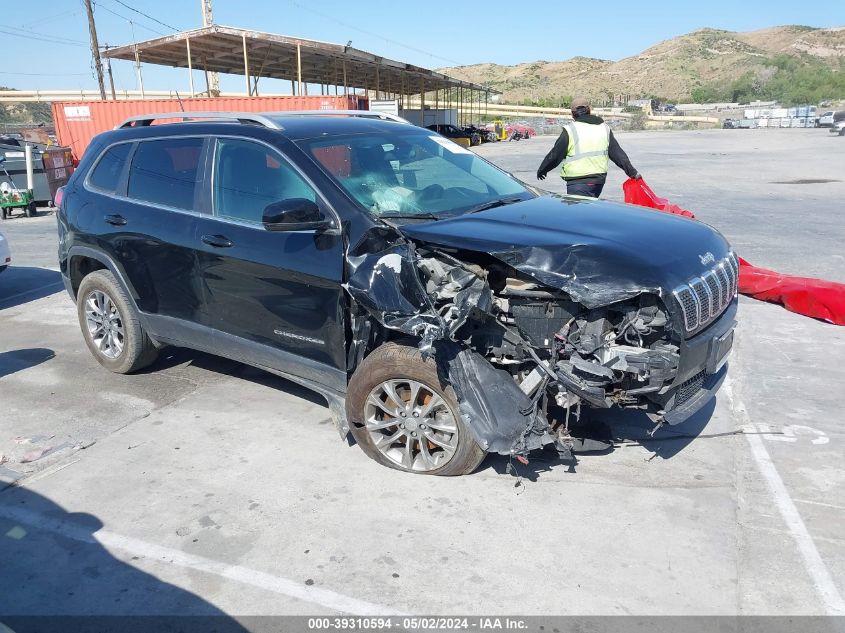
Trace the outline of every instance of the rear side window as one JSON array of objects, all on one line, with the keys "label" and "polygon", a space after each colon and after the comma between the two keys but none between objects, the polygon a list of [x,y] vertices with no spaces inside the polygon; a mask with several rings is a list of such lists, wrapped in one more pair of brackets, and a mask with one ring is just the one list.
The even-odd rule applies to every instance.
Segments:
[{"label": "rear side window", "polygon": [[90,184],[95,187],[106,192],[112,193],[116,192],[127,159],[133,143],[123,143],[111,147],[105,151],[93,170],[89,179]]},{"label": "rear side window", "polygon": [[203,142],[203,138],[174,138],[140,142],[134,156],[130,172],[127,194],[130,198],[187,210],[192,209],[199,171],[199,163]]}]

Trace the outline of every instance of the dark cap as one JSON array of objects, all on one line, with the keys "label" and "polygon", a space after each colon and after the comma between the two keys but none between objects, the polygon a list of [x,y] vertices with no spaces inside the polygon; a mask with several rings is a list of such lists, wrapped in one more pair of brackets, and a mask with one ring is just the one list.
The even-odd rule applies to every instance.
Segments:
[{"label": "dark cap", "polygon": [[583,97],[577,97],[572,100],[571,105],[571,109],[574,110],[580,107],[590,108],[590,104],[587,98]]}]

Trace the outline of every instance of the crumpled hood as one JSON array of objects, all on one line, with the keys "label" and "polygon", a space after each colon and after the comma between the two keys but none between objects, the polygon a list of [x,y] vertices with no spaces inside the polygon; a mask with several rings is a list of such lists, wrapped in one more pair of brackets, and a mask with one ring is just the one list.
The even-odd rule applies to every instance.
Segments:
[{"label": "crumpled hood", "polygon": [[706,263],[706,254],[710,252],[717,262],[726,257],[730,247],[718,231],[701,222],[632,205],[564,197],[545,196],[485,211],[430,223],[401,225],[401,233],[415,241],[443,247],[487,253],[547,286],[563,290],[590,309],[646,293],[666,295],[679,285],[711,268],[713,263]]}]

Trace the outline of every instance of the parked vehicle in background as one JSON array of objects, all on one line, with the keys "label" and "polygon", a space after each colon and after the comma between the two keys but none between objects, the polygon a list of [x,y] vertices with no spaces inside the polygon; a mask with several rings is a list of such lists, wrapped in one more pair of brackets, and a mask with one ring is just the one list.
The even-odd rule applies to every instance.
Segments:
[{"label": "parked vehicle in background", "polygon": [[469,133],[451,124],[436,124],[427,126],[427,129],[434,131],[443,136],[453,141],[459,145],[467,148],[480,143],[479,139],[477,143],[473,143],[472,134]]},{"label": "parked vehicle in background", "polygon": [[845,135],[845,111],[841,112],[834,113],[834,120],[831,129],[831,133],[836,133],[841,136]]},{"label": "parked vehicle in background", "polygon": [[513,134],[517,130],[520,134],[522,139],[527,139],[536,136],[536,130],[532,127],[524,123],[511,123],[506,126],[506,129],[509,136]]},{"label": "parked vehicle in background", "polygon": [[11,253],[8,241],[5,235],[0,230],[0,272],[4,272],[11,262]]},{"label": "parked vehicle in background", "polygon": [[[361,449],[378,463],[408,472],[453,476],[473,472],[488,451],[518,458],[549,444],[571,457],[570,414],[580,415],[581,407],[623,408],[650,413],[656,425],[681,423],[710,402],[725,376],[736,323],[738,261],[724,237],[704,223],[635,206],[574,197],[545,195],[433,131],[402,123],[323,114],[206,113],[204,122],[151,124],[185,117],[183,112],[137,118],[94,138],[67,186],[58,192],[59,268],[73,301],[85,343],[100,365],[116,373],[133,373],[153,363],[161,347],[175,345],[216,354],[278,374],[323,394],[342,437],[351,432]],[[319,425],[303,420],[308,433],[319,433]]]},{"label": "parked vehicle in background", "polygon": [[475,145],[487,142],[494,142],[497,140],[494,133],[482,127],[472,125],[468,125],[463,128],[465,132],[471,134],[473,145]]},{"label": "parked vehicle in background", "polygon": [[822,114],[818,119],[818,127],[829,127],[833,125],[834,121],[834,111],[827,111]]}]

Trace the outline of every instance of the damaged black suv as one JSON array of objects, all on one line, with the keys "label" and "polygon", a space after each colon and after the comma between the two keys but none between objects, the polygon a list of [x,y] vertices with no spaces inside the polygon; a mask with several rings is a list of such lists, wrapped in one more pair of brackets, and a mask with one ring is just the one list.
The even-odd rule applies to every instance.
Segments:
[{"label": "damaged black suv", "polygon": [[163,345],[182,346],[213,353],[265,369],[316,390],[326,398],[341,435],[351,432],[363,450],[379,463],[406,471],[450,476],[474,471],[488,451],[519,457],[552,442],[564,453],[573,447],[567,420],[583,406],[636,408],[650,415],[657,425],[683,421],[709,401],[724,379],[736,318],[737,260],[721,234],[702,223],[633,206],[550,195],[525,185],[469,151],[423,128],[353,112],[321,114],[191,114],[194,120],[151,126],[186,114],[139,117],[95,138],[64,191],[58,212],[60,266],[88,347],[103,367],[126,374],[151,364]]}]

